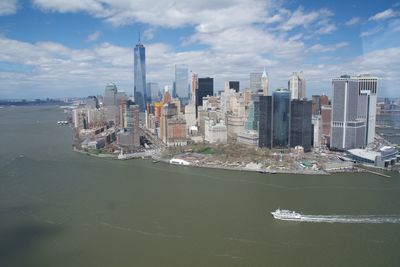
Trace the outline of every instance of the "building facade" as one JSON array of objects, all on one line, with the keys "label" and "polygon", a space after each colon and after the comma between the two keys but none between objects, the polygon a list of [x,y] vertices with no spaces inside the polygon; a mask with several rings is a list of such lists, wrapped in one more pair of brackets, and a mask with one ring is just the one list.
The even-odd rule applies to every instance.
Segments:
[{"label": "building facade", "polygon": [[344,75],[340,77],[332,80],[333,89],[332,110],[331,135],[330,147],[339,150],[345,150],[364,147],[368,144],[374,141],[375,135],[376,104],[377,78],[366,75],[354,76]]},{"label": "building facade", "polygon": [[311,144],[313,136],[312,135],[312,100],[303,100],[295,99],[291,101],[290,118],[291,116],[290,125],[290,147],[302,146],[304,148],[304,152],[308,152],[311,151]]},{"label": "building facade", "polygon": [[291,99],[301,99],[305,98],[306,94],[306,82],[304,78],[303,72],[302,71],[298,73],[294,71],[288,82],[288,89],[290,90],[291,94]]},{"label": "building facade", "polygon": [[146,84],[146,89],[147,101],[146,101],[148,104],[156,102],[160,100],[160,95],[158,83],[150,82]]},{"label": "building facade", "polygon": [[148,98],[146,90],[146,74],[145,51],[145,46],[141,43],[140,38],[134,49],[134,100],[139,106],[140,111],[144,111],[146,106],[146,102]]},{"label": "building facade", "polygon": [[240,85],[239,81],[229,81],[229,89],[232,89],[236,91],[237,92],[239,92],[240,88],[239,89]]},{"label": "building facade", "polygon": [[198,106],[200,106],[202,105],[203,97],[209,96],[213,96],[214,92],[214,82],[213,78],[212,78],[206,77],[208,78],[198,78],[198,88],[196,91],[196,113],[198,116]]},{"label": "building facade", "polygon": [[258,145],[259,147],[263,147],[272,148],[272,135],[273,135],[272,131],[273,127],[272,123],[273,117],[273,105],[272,96],[260,96],[259,99],[259,130],[258,128],[259,134],[259,141]]},{"label": "building facade", "polygon": [[175,84],[172,96],[175,98],[179,98],[184,106],[189,102],[190,94],[189,88],[188,65],[184,64],[176,64],[175,67]]},{"label": "building facade", "polygon": [[290,103],[291,95],[289,90],[282,88],[273,92],[273,147],[278,148],[288,148],[289,144],[290,132]]}]

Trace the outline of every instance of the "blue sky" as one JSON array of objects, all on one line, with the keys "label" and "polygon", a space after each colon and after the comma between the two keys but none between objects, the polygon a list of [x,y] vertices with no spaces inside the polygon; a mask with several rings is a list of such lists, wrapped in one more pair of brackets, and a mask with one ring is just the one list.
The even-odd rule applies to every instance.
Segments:
[{"label": "blue sky", "polygon": [[0,0],[0,98],[27,98],[83,96],[102,93],[107,82],[115,82],[120,89],[133,95],[133,48],[141,31],[147,55],[147,81],[159,83],[160,87],[171,84],[174,79],[174,65],[184,63],[201,77],[215,77],[215,91],[222,89],[225,80],[240,80],[242,89],[249,85],[249,72],[261,72],[266,67],[272,89],[287,86],[287,81],[292,72],[303,70],[307,83],[307,96],[314,94],[331,94],[331,79],[345,73],[352,74],[368,73],[379,78],[379,96],[400,96],[400,1],[394,1],[333,1],[218,0],[179,0],[175,1],[165,0],[152,1],[136,0],[34,0],[30,1]]}]

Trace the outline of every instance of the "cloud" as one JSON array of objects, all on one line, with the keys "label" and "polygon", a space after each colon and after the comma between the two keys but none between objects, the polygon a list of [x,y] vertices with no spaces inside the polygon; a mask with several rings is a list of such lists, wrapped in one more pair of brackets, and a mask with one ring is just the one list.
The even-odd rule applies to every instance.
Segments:
[{"label": "cloud", "polygon": [[359,17],[354,17],[352,18],[346,22],[345,23],[346,26],[352,26],[359,25],[362,21],[363,20]]},{"label": "cloud", "polygon": [[4,0],[0,1],[0,16],[12,15],[16,14],[18,8],[18,4],[17,0]]},{"label": "cloud", "polygon": [[146,29],[143,34],[143,37],[148,41],[153,39],[155,35],[156,31],[156,28],[155,27],[151,27],[147,29]]},{"label": "cloud", "polygon": [[366,37],[371,36],[383,31],[385,29],[382,27],[376,27],[368,31],[361,32],[360,37]]},{"label": "cloud", "polygon": [[86,40],[87,42],[91,42],[95,41],[101,36],[102,32],[98,30],[93,33],[87,36]]},{"label": "cloud", "polygon": [[312,52],[329,52],[337,50],[348,46],[349,44],[345,42],[341,42],[333,45],[326,45],[316,44],[310,47],[309,50]]},{"label": "cloud", "polygon": [[168,0],[148,1],[114,0],[55,0],[51,1],[45,0],[33,0],[34,6],[45,11],[66,13],[67,12],[86,12],[96,17],[102,18],[106,21],[116,26],[131,24],[137,22],[147,23],[154,26],[158,26],[174,28],[189,25],[196,25],[207,30],[213,27],[223,28],[233,24],[252,23],[256,21],[261,21],[267,14],[264,12],[270,1],[248,0],[223,0],[219,1],[207,0],[200,1],[194,0],[182,0],[172,1]]},{"label": "cloud", "polygon": [[396,11],[390,8],[384,11],[380,12],[369,18],[370,21],[379,21],[389,19],[395,17],[399,15],[399,12]]},{"label": "cloud", "polygon": [[332,33],[332,32],[337,30],[337,27],[332,23],[324,23],[323,27],[322,25],[319,29],[317,29],[316,33],[319,34],[327,34]]},{"label": "cloud", "polygon": [[[400,87],[400,67],[398,63],[400,59],[400,48],[392,48],[373,51],[361,56],[342,60],[338,63],[328,59],[326,63],[308,64],[296,57],[291,56],[285,57],[286,53],[303,54],[310,52],[331,51],[345,47],[348,43],[338,43],[330,45],[314,45],[310,49],[306,49],[304,44],[294,41],[280,59],[275,59],[263,50],[254,50],[258,42],[268,40],[268,35],[262,35],[258,31],[250,32],[251,36],[260,35],[251,47],[245,48],[250,42],[244,44],[244,48],[234,52],[239,46],[233,46],[226,51],[214,49],[178,52],[166,44],[156,43],[146,45],[147,81],[158,82],[160,86],[171,83],[174,78],[174,65],[181,63],[188,64],[190,69],[198,73],[200,77],[209,76],[215,78],[215,91],[222,89],[224,80],[240,80],[242,89],[249,85],[249,73],[256,71],[261,71],[263,66],[267,66],[271,82],[270,87],[273,89],[287,84],[287,80],[291,72],[298,70],[303,70],[308,83],[308,94],[323,93],[320,88],[329,88],[331,83],[331,79],[345,73],[369,73],[380,77],[380,90],[385,94],[399,95],[394,89]],[[129,94],[133,94],[133,49],[108,43],[97,44],[87,49],[73,49],[58,43],[48,42],[28,43],[0,37],[0,62],[6,62],[17,65],[25,66],[30,70],[25,72],[11,71],[0,71],[0,78],[4,86],[0,93],[0,99],[7,96],[38,97],[84,96],[91,94],[102,94],[106,84],[111,81],[116,82],[119,88],[125,91]],[[250,31],[242,28],[234,30],[238,34],[242,31]],[[271,40],[268,49],[276,45]],[[227,34],[236,36],[232,31]],[[330,89],[324,93],[330,94]]]},{"label": "cloud", "polygon": [[[171,83],[174,79],[174,65],[181,63],[188,64],[190,69],[198,73],[202,77],[207,76],[214,77],[216,91],[222,88],[224,80],[240,80],[242,89],[248,85],[250,72],[261,71],[265,65],[270,75],[272,89],[287,85],[288,76],[294,71],[303,70],[311,92],[319,93],[316,88],[330,88],[331,78],[350,72],[369,72],[385,79],[392,79],[394,88],[400,87],[397,50],[378,50],[390,54],[392,58],[377,59],[373,66],[368,65],[372,61],[365,61],[364,56],[381,57],[380,53],[368,53],[361,57],[354,57],[337,61],[326,57],[313,64],[305,63],[314,57],[331,56],[330,52],[346,48],[349,44],[340,40],[326,43],[320,35],[332,33],[337,30],[332,11],[325,9],[307,10],[301,7],[290,10],[283,7],[283,1],[257,0],[222,0],[218,1],[176,0],[142,1],[118,0],[32,0],[35,7],[47,12],[83,12],[116,26],[134,23],[144,23],[147,28],[143,34],[145,39],[147,80],[162,85]],[[87,49],[73,49],[59,43],[49,42],[30,43],[0,37],[0,61],[29,67],[27,72],[21,73],[0,71],[0,78],[5,85],[0,92],[0,97],[9,94],[13,94],[19,90],[45,96],[70,96],[103,93],[104,85],[111,81],[117,82],[118,86],[130,94],[133,94],[133,49],[104,42],[89,43]],[[184,37],[180,48],[162,43],[152,43],[156,29],[165,28],[178,28],[187,26],[193,29],[193,33]],[[101,35],[96,32],[88,36],[87,41],[96,40]],[[349,20],[353,23],[359,23],[355,17]],[[190,44],[196,44],[196,50],[190,49]],[[374,34],[366,32],[362,37]]]}]

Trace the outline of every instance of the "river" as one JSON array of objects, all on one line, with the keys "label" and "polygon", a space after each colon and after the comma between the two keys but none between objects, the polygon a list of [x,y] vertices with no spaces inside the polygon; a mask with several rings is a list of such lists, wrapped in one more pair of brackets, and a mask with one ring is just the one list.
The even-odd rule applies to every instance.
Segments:
[{"label": "river", "polygon": [[0,266],[241,266],[400,266],[400,223],[350,223],[293,222],[274,220],[270,213],[280,207],[312,216],[343,216],[387,218],[400,218],[400,175],[391,173],[391,179],[364,173],[339,174],[330,176],[306,175],[266,175],[255,173],[193,168],[141,160],[121,161],[88,156],[72,151],[72,128],[57,125],[56,121],[65,119],[64,113],[57,107],[7,107],[0,110]]}]

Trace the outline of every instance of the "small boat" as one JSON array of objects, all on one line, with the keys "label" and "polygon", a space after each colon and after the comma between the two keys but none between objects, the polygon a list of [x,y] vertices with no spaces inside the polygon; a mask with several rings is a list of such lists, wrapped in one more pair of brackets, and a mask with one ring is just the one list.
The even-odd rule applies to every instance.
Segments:
[{"label": "small boat", "polygon": [[152,160],[152,163],[158,163],[160,161],[156,160]]}]

